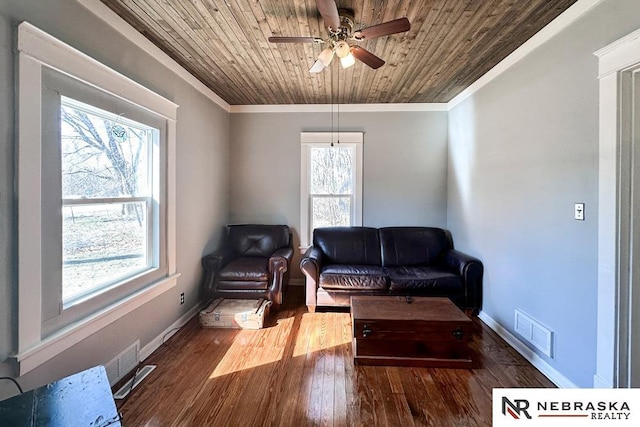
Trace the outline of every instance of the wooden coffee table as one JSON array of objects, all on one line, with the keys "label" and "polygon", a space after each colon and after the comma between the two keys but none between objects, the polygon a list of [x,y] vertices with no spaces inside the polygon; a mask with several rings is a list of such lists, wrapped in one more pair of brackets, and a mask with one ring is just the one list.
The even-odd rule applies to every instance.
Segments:
[{"label": "wooden coffee table", "polygon": [[472,362],[469,344],[472,332],[472,320],[447,298],[379,296],[352,296],[351,301],[351,313],[353,329],[353,345],[354,363],[362,365],[390,365],[453,368],[472,368]]}]

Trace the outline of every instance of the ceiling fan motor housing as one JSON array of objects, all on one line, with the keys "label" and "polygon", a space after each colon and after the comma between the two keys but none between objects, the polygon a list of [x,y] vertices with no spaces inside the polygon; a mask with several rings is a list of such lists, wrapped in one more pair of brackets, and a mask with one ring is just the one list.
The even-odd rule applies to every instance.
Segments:
[{"label": "ceiling fan motor housing", "polygon": [[353,11],[346,9],[339,9],[340,23],[340,28],[333,30],[332,28],[328,28],[329,33],[331,38],[335,40],[345,40],[351,38],[353,33],[354,23],[354,15]]}]

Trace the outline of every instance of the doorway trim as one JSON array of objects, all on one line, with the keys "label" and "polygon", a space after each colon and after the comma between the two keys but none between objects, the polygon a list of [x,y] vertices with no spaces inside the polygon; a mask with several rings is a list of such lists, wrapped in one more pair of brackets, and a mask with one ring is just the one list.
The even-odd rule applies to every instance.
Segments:
[{"label": "doorway trim", "polygon": [[630,113],[633,103],[631,91],[633,73],[640,71],[640,30],[638,30],[595,52],[599,59],[599,157],[598,248],[598,274],[597,347],[596,372],[594,376],[594,388],[628,387],[630,383],[631,320],[632,316],[630,293],[633,284],[631,242],[634,209],[632,205],[631,188],[633,166],[631,149],[634,130],[634,122]]}]

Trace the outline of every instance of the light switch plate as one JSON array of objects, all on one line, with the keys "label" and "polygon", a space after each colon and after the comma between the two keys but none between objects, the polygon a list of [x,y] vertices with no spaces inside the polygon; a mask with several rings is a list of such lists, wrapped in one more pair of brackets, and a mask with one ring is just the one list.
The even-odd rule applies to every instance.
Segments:
[{"label": "light switch plate", "polygon": [[581,220],[583,221],[585,219],[584,214],[584,203],[575,203],[574,210],[574,216],[575,220]]}]

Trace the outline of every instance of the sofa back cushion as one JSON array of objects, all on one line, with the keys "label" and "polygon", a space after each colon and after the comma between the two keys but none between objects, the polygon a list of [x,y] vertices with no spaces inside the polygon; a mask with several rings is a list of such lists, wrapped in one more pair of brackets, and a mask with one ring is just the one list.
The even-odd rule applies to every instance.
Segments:
[{"label": "sofa back cushion", "polygon": [[323,254],[323,264],[343,264],[366,265],[381,265],[380,244],[377,229],[366,227],[329,227],[315,229],[313,233],[313,245],[320,248]]},{"label": "sofa back cushion", "polygon": [[290,246],[290,234],[288,226],[284,225],[267,225],[248,224],[244,225],[232,225],[228,226],[228,243],[237,256],[250,257],[269,257],[277,250],[283,247]]},{"label": "sofa back cushion", "polygon": [[426,266],[436,264],[440,262],[445,252],[452,248],[450,239],[446,231],[440,228],[424,227],[387,227],[379,229],[381,245],[381,253],[383,266],[387,267],[402,266]]}]

